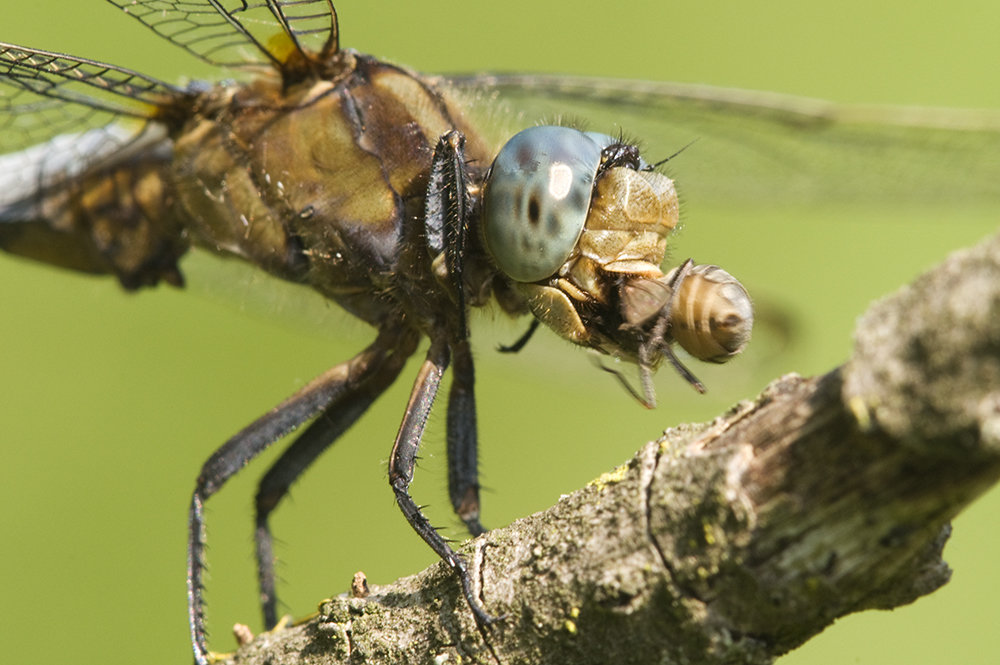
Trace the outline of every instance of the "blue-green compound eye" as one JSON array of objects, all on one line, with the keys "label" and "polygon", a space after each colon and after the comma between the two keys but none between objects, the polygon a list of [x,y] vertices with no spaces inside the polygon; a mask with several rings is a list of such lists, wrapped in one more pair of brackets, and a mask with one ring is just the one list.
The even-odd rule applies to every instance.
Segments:
[{"label": "blue-green compound eye", "polygon": [[590,203],[592,189],[601,157],[601,146],[585,133],[567,127],[543,126],[522,130],[507,142],[494,160],[483,196],[483,229],[486,246],[500,270],[517,282],[534,282],[555,274],[571,254],[584,227]]}]

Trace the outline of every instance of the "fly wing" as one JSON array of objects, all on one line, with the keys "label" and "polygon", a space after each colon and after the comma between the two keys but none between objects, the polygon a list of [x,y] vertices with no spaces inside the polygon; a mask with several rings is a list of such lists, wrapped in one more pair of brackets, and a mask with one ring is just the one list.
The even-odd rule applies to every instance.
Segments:
[{"label": "fly wing", "polygon": [[337,22],[332,0],[260,0],[252,3],[242,0],[108,0],[151,29],[157,34],[210,64],[234,68],[253,68],[268,65],[284,70],[289,62],[311,62],[324,60],[338,50]]},{"label": "fly wing", "polygon": [[647,160],[653,163],[679,152],[666,168],[677,173],[678,187],[687,200],[746,206],[838,201],[875,204],[936,202],[967,206],[1000,203],[1000,113],[944,109],[843,106],[812,99],[703,86],[577,77],[490,75],[452,78],[453,83],[488,101],[491,109],[501,102],[517,112],[521,127],[542,120],[587,118],[588,129],[637,138]]}]

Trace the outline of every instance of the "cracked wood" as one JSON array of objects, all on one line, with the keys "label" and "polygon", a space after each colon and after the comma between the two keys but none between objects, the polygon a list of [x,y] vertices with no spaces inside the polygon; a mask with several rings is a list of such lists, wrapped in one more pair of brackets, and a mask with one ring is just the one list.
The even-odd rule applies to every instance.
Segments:
[{"label": "cracked wood", "polygon": [[[821,631],[838,616],[869,608],[886,608],[908,603],[948,582],[950,570],[940,557],[954,515],[1000,478],[1000,240],[999,236],[957,254],[901,291],[874,305],[859,324],[855,354],[847,364],[817,378],[787,376],[776,380],[757,397],[706,424],[677,426],[639,450],[633,459],[541,512],[475,539],[460,551],[472,567],[479,597],[488,611],[508,617],[489,633],[490,645],[501,663],[568,662],[767,663]],[[445,565],[435,564],[420,574],[372,590],[367,598],[340,597],[322,602],[318,616],[299,626],[260,637],[235,655],[238,663],[408,663],[493,662]]]}]

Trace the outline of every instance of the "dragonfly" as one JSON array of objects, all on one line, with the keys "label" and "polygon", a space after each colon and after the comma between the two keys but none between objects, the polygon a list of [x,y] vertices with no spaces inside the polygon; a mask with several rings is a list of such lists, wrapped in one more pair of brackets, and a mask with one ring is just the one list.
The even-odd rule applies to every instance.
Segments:
[{"label": "dragonfly", "polygon": [[[107,267],[94,265],[94,248],[74,236],[67,244],[60,234],[64,231],[49,222],[60,216],[43,210],[41,225],[30,215],[42,204],[63,205],[57,197],[74,195],[66,190],[76,189],[95,197],[120,194],[122,190],[132,190],[137,195],[123,204],[115,197],[114,204],[133,210],[145,210],[148,204],[162,200],[163,191],[138,185],[172,180],[162,176],[165,163],[176,164],[179,155],[187,158],[187,168],[199,174],[197,181],[208,189],[217,165],[201,165],[206,153],[204,135],[190,135],[186,147],[179,126],[189,123],[197,104],[211,102],[211,94],[234,94],[231,86],[221,93],[218,88],[196,85],[179,89],[120,68],[103,69],[105,64],[13,47],[10,67],[3,81],[17,95],[31,95],[31,102],[24,103],[16,95],[6,117],[12,124],[3,130],[3,138],[12,137],[14,142],[5,146],[5,152],[14,151],[14,158],[31,168],[15,170],[22,179],[9,188],[15,192],[32,192],[33,196],[4,201],[7,234],[19,223],[29,222],[17,230],[18,237],[5,247],[10,250],[71,268],[115,273],[126,288],[139,288],[160,281],[178,285],[183,281],[177,261],[186,249],[185,234],[191,235],[191,229],[184,226],[188,221],[166,216],[138,229],[136,241],[142,250],[137,253],[123,252]],[[449,397],[449,445],[456,460],[456,489],[452,491],[453,503],[473,532],[479,531],[477,484],[471,477],[475,468],[474,445],[463,438],[476,430],[470,420],[472,397],[472,360],[466,348],[468,331],[461,315],[465,308],[478,306],[487,296],[469,285],[484,281],[478,273],[487,272],[491,281],[501,274],[496,268],[506,259],[496,253],[484,253],[472,219],[467,229],[446,214],[428,214],[428,208],[476,207],[479,200],[486,198],[480,183],[485,180],[484,167],[494,163],[495,150],[475,130],[475,123],[455,117],[453,127],[446,123],[423,136],[424,176],[417,177],[424,206],[417,205],[413,218],[444,219],[440,230],[432,225],[416,226],[411,231],[427,238],[406,238],[405,247],[417,247],[427,260],[413,298],[437,297],[433,308],[461,314],[441,344],[447,348],[456,382]],[[253,7],[234,2],[229,10],[209,2],[200,7],[197,24],[187,15],[193,3],[139,3],[117,3],[162,36],[213,63],[236,69],[250,69],[255,81],[266,80],[268,67],[286,88],[303,85],[302,80],[331,82],[338,74],[309,72],[315,64],[335,60],[342,53],[337,40],[337,27],[332,7],[328,2],[268,3]],[[211,251],[235,254],[276,275],[300,284],[313,267],[286,258],[306,256],[331,263],[353,260],[347,249],[360,246],[344,241],[342,257],[328,247],[317,247],[302,237],[286,236],[283,243],[273,244],[263,211],[251,208],[254,214],[240,213],[234,202],[245,195],[240,204],[261,205],[256,196],[269,191],[272,200],[264,200],[263,207],[281,207],[285,216],[309,221],[325,212],[309,205],[289,206],[294,197],[284,190],[305,185],[273,177],[281,168],[263,168],[255,181],[253,173],[240,191],[237,176],[214,191],[203,191],[202,205],[230,208],[225,214],[203,209],[194,217],[220,224],[220,228],[200,229],[196,233],[213,239],[206,243]],[[587,100],[613,99],[623,108],[649,108],[657,104],[676,117],[688,113],[747,113],[753,109],[762,115],[761,127],[807,119],[820,123],[825,121],[823,108],[798,108],[775,99],[771,105],[726,96],[714,99],[708,93],[616,84],[594,85],[592,81],[510,77],[478,78],[433,82],[433,90],[451,87],[476,92],[487,86],[502,93],[511,104],[526,110],[541,91],[586,105]],[[596,348],[622,356],[632,355],[641,371],[653,369],[652,346],[677,367],[693,385],[695,380],[671,354],[668,341],[679,341],[676,328],[670,328],[671,337],[666,337],[666,330],[645,329],[640,339],[635,337],[622,344],[615,336],[629,317],[618,311],[626,320],[602,332]],[[203,522],[199,504],[218,488],[213,486],[196,493],[192,506],[189,572],[190,595],[194,599],[190,613],[196,657],[204,658],[207,653],[200,603],[201,527]],[[383,364],[373,371],[369,391],[393,380],[416,340],[397,331],[383,331],[384,336],[357,363],[368,368],[365,358],[378,356]],[[641,294],[654,303],[651,309],[661,314],[654,324],[664,328],[673,323],[674,301],[670,300],[682,284],[695,282],[689,279],[692,267],[662,276],[659,285],[642,289]],[[358,274],[365,276],[366,271],[355,266],[328,280],[343,291],[321,290],[353,313],[370,318],[363,301],[372,285],[364,276],[360,283],[352,280]],[[307,462],[309,456],[320,452],[315,448],[327,445],[349,421],[328,419],[310,427],[289,449],[299,455],[285,465]],[[427,390],[434,390],[444,369],[444,349],[433,348],[422,370],[417,384],[425,392],[416,391],[406,414],[416,423],[425,415]],[[494,295],[515,300],[514,311],[529,309],[542,319],[565,301],[548,290],[537,296],[510,293],[526,287],[492,284]],[[402,458],[394,470],[407,486],[416,445],[420,434],[411,430],[393,448]],[[212,472],[222,465],[224,476],[237,465],[226,456],[248,441],[242,432],[229,448],[225,447],[207,464],[209,486],[221,482]],[[430,185],[436,176],[451,177],[442,164],[463,162],[472,165],[466,185]],[[408,499],[405,487],[394,486],[405,513],[425,539],[433,540],[433,533]],[[270,99],[236,103],[261,113],[283,104],[282,111],[318,104],[312,97],[292,103],[283,98],[280,105]],[[788,167],[790,181],[812,196],[811,188],[834,187],[865,192],[862,181],[820,185],[795,176],[795,166]],[[565,315],[545,321],[571,341],[584,341],[587,325],[565,325]],[[864,149],[870,134],[865,132],[863,117],[853,126],[857,136],[853,147],[845,140],[844,154],[860,153],[854,157],[863,163],[866,158]],[[333,397],[346,413],[362,412],[373,395],[356,395],[350,398]],[[266,624],[273,625],[274,594],[265,581],[274,574],[263,572]],[[751,181],[744,179],[732,185],[729,197],[760,196]],[[274,473],[268,472],[263,483],[287,484],[290,480],[280,461]],[[434,205],[435,195],[467,190],[471,201],[463,203],[459,198]],[[85,75],[97,73],[90,83],[55,74],[63,68]],[[648,371],[641,381],[640,397],[651,403]],[[967,184],[971,196],[989,196],[989,190],[974,182]],[[293,426],[286,421],[262,438],[275,439]],[[470,604],[482,624],[489,623],[490,618],[470,597]],[[198,32],[191,27],[205,28],[201,19],[214,17],[225,19],[209,25],[210,33]],[[934,132],[925,135],[920,149],[934,151]],[[461,572],[462,561],[448,549],[443,556]],[[801,162],[808,154],[790,151],[789,164]],[[432,138],[449,137],[450,142],[437,152]],[[455,261],[469,254],[478,258],[457,269]],[[125,229],[115,228],[110,235],[119,240],[126,240]],[[63,137],[34,151],[29,147],[54,137]],[[601,147],[601,162],[619,159],[603,153],[609,146]],[[259,55],[257,62],[246,61],[247,51]],[[632,171],[649,173],[639,160]],[[265,552],[260,557],[265,570],[270,559]],[[658,343],[642,347],[641,340],[653,339]],[[99,199],[94,207],[106,204],[113,199]],[[687,143],[682,137],[673,144],[678,148]],[[267,549],[268,534],[257,549]],[[80,127],[94,127],[93,132],[78,132]],[[40,81],[42,86],[53,84],[48,90],[28,81]],[[629,131],[641,132],[641,121]],[[27,53],[36,60],[16,59]],[[274,34],[286,36],[285,40],[274,41]],[[28,114],[14,113],[12,109],[32,111]],[[118,124],[105,128],[110,120],[118,120]],[[448,134],[451,129],[459,129],[460,135]],[[153,11],[140,15],[142,6]],[[178,24],[189,28],[173,32]],[[223,114],[219,105],[211,113]],[[460,423],[451,434],[453,420]],[[440,543],[430,543],[440,553]],[[636,301],[619,294],[620,300]],[[231,165],[227,174],[239,170]],[[114,178],[108,178],[108,170],[114,171]],[[703,302],[703,297],[687,301]],[[516,252],[509,259],[518,261]],[[845,171],[854,172],[849,163]],[[229,139],[220,137],[220,145]],[[46,197],[36,196],[44,190]],[[326,383],[315,388],[322,391]],[[71,236],[78,230],[70,229]],[[127,164],[128,168],[115,168]]]},{"label": "dragonfly", "polygon": [[[649,408],[655,403],[651,374],[664,359],[699,392],[703,386],[672,351],[675,342],[701,361],[726,362],[748,343],[754,317],[750,297],[740,283],[720,267],[688,261],[664,274],[660,267],[680,210],[675,186],[623,138],[559,126],[530,127],[516,134],[496,154],[468,123],[444,85],[340,46],[336,10],[328,0],[231,4],[110,1],[174,45],[223,68],[253,68],[258,75],[244,83],[178,87],[119,66],[38,49],[0,43],[0,80],[5,86],[3,132],[15,150],[0,161],[8,186],[0,205],[0,247],[9,252],[77,271],[113,275],[126,290],[185,282],[178,262],[192,245],[247,262],[278,278],[311,287],[378,330],[375,341],[352,359],[336,365],[226,441],[202,466],[188,511],[188,615],[195,661],[209,663],[203,595],[205,536],[204,504],[226,481],[274,442],[308,424],[261,479],[257,497],[256,553],[265,626],[278,624],[270,515],[296,479],[394,383],[422,336],[430,340],[389,458],[389,480],[398,505],[413,530],[454,570],[481,633],[498,620],[482,607],[465,563],[425,517],[409,491],[426,422],[447,367],[453,372],[447,400],[449,491],[454,510],[474,536],[481,534],[474,373],[467,318],[469,309],[493,302],[510,315],[531,314],[570,342],[638,364],[641,387],[631,393]],[[534,323],[508,351],[518,351],[537,328]],[[249,46],[258,52],[256,62],[237,55]]]}]

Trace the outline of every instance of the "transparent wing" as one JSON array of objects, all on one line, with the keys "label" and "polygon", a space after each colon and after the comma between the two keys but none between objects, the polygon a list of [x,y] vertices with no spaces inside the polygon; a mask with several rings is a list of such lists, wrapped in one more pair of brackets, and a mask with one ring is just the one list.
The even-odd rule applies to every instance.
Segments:
[{"label": "transparent wing", "polygon": [[[791,261],[783,269],[810,284],[800,302],[790,303],[785,295],[756,288],[757,330],[749,355],[738,364],[748,372],[791,353],[791,345],[808,329],[825,329],[831,298],[824,285],[863,281],[862,272],[833,258],[846,255],[843,242],[887,248],[909,247],[908,240],[890,220],[899,220],[897,211],[943,228],[951,227],[960,210],[994,225],[1000,203],[1000,112],[847,106],[775,94],[664,83],[533,75],[448,77],[472,103],[473,120],[490,129],[489,138],[500,144],[515,130],[535,124],[561,122],[611,134],[624,132],[627,139],[638,141],[648,162],[671,158],[664,168],[676,181],[688,221],[712,208],[718,231],[693,252],[698,241],[686,240],[689,254],[731,265],[718,256],[726,251],[744,255],[737,274],[763,285],[754,256],[770,256],[775,242],[789,242],[783,250],[810,259],[796,269]],[[816,212],[852,210],[843,220],[887,220],[857,235],[858,225],[837,228]],[[809,239],[805,248],[787,236],[781,208],[789,209],[791,222],[814,229],[793,237]],[[698,369],[709,384],[714,370]],[[726,367],[726,382],[733,379],[732,367]],[[724,244],[740,246],[741,250],[723,250]],[[914,235],[929,235],[924,224]]]},{"label": "transparent wing", "polygon": [[164,123],[180,110],[188,92],[130,70],[94,61],[41,50],[0,43],[0,221],[28,219],[36,213],[37,194],[110,161],[130,159],[140,153],[162,155],[162,146],[169,146]]},{"label": "transparent wing", "polygon": [[1000,113],[986,111],[848,106],[776,94],[676,84],[571,77],[503,75],[449,78],[454,84],[481,100],[478,113],[493,115],[498,104],[510,108],[519,126],[555,121],[574,123],[583,118],[588,129],[610,133],[625,132],[628,139],[637,139],[651,163],[675,155],[665,169],[675,174],[686,199],[736,205],[791,204],[824,201],[887,203],[954,202],[969,205],[1000,202]]},{"label": "transparent wing", "polygon": [[164,38],[211,64],[236,68],[258,67],[267,64],[282,69],[294,52],[306,61],[323,60],[337,50],[337,22],[332,0],[260,0],[253,2],[238,0],[108,0]]},{"label": "transparent wing", "polygon": [[[0,43],[0,154],[21,150],[63,134],[76,134],[107,125],[119,119],[139,120],[131,125],[138,131],[148,120],[165,117],[186,94],[183,90],[130,70],[94,61],[41,50]],[[116,130],[113,141],[118,142],[128,139],[128,132]]]}]

